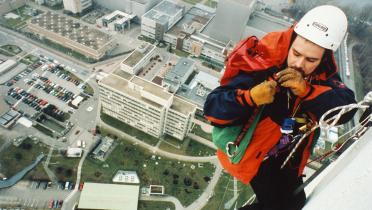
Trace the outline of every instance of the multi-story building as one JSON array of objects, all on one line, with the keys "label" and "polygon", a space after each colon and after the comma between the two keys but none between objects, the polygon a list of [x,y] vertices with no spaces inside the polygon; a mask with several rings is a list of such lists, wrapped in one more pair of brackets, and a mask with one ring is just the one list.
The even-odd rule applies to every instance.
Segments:
[{"label": "multi-story building", "polygon": [[115,11],[101,18],[97,19],[97,25],[108,28],[108,29],[113,31],[124,32],[124,31],[126,27],[129,31],[131,26],[131,22],[136,16],[137,15],[130,14],[117,10],[115,10]]},{"label": "multi-story building", "polygon": [[67,48],[69,48],[81,54],[94,59],[99,59],[103,57],[111,50],[116,46],[116,43],[112,36],[91,27],[83,24],[71,18],[70,18],[56,14],[56,13],[47,12],[41,15],[40,15],[35,18],[31,19],[28,23],[28,29],[36,35],[41,39],[48,39],[61,45]]},{"label": "multi-story building", "polygon": [[128,75],[124,77],[112,74],[102,79],[99,83],[102,112],[127,124],[157,138],[159,138],[166,134],[181,140],[186,136],[190,129],[192,120],[196,109],[196,106],[181,99],[166,91],[166,89],[160,86],[133,75]]},{"label": "multi-story building", "polygon": [[93,4],[92,5],[92,0],[63,0],[64,9],[73,13],[74,14],[81,13],[86,10],[90,8]]},{"label": "multi-story building", "polygon": [[148,11],[154,7],[154,6],[160,2],[160,0],[93,0],[96,4],[114,11],[115,10],[119,10],[124,12],[130,14],[134,15],[138,17],[138,20],[136,17],[135,21],[140,21],[141,17]]},{"label": "multi-story building", "polygon": [[164,80],[164,85],[167,86],[169,91],[173,93],[177,92],[177,91],[181,85],[185,83],[188,78],[192,73],[195,68],[195,61],[192,60],[187,58],[181,57],[173,68],[165,74]]},{"label": "multi-story building", "polygon": [[142,16],[141,27],[141,34],[156,40],[163,41],[164,39],[164,34],[176,24],[183,16],[184,11],[184,7],[177,4],[168,0],[164,0]]},{"label": "multi-story building", "polygon": [[136,74],[146,65],[150,62],[150,60],[154,53],[156,48],[155,46],[148,43],[143,43],[138,47],[126,58],[120,63],[120,69],[131,74]]}]

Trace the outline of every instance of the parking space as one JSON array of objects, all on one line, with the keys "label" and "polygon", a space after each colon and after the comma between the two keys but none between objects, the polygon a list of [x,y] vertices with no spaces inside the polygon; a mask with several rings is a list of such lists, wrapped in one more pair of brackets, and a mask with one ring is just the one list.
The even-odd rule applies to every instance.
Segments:
[{"label": "parking space", "polygon": [[[4,208],[7,207],[19,207],[29,209],[61,209],[63,205],[63,201],[71,191],[70,189],[64,190],[66,189],[60,187],[61,184],[65,185],[65,183],[57,184],[55,185],[50,182],[42,180],[37,180],[35,181],[22,181],[16,184],[16,187],[11,188],[7,190],[0,190],[0,207]],[[2,205],[2,203],[6,203],[6,205]]]},{"label": "parking space", "polygon": [[25,70],[17,75],[5,84],[9,87],[8,94],[12,99],[7,100],[7,103],[15,106],[20,110],[32,116],[36,112],[48,107],[49,104],[55,106],[52,111],[61,115],[68,112],[72,113],[72,109],[68,104],[76,97],[83,92],[86,87],[81,80],[71,73],[75,70],[54,60],[41,55],[40,57],[40,61],[30,66]]}]

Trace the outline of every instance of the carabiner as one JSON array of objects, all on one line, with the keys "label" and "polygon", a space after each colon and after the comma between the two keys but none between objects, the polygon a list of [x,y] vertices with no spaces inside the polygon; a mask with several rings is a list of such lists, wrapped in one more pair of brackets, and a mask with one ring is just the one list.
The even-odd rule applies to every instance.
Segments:
[{"label": "carabiner", "polygon": [[[236,150],[237,152],[238,147],[237,145],[230,141],[230,143],[229,141],[226,145],[226,153],[229,158],[234,157],[236,154]],[[230,152],[230,145],[231,145],[235,146],[235,150],[231,155]]]}]

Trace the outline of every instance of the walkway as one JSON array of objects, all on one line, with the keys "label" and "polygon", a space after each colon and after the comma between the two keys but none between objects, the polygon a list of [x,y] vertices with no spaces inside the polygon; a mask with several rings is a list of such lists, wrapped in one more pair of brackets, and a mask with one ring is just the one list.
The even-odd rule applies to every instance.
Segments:
[{"label": "walkway", "polygon": [[209,198],[213,195],[215,186],[216,186],[221,175],[223,169],[220,165],[216,156],[201,157],[189,156],[180,155],[171,153],[160,149],[150,145],[119,130],[114,128],[102,121],[100,121],[100,125],[117,135],[125,138],[132,142],[137,144],[141,147],[153,152],[164,157],[165,157],[182,161],[191,162],[208,162],[214,164],[216,168],[209,184],[200,197],[187,207],[183,207],[177,198],[171,196],[163,197],[141,196],[141,200],[157,200],[168,201],[174,203],[176,207],[176,210],[198,210],[203,208],[208,202]]}]

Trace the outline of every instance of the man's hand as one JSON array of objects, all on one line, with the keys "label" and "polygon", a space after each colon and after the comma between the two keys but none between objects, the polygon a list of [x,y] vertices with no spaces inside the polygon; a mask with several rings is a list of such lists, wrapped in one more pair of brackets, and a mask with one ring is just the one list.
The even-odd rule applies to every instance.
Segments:
[{"label": "man's hand", "polygon": [[250,94],[252,99],[257,106],[265,104],[269,104],[273,102],[275,93],[276,85],[277,87],[277,82],[273,81],[265,81],[257,85],[250,90]]},{"label": "man's hand", "polygon": [[303,77],[303,73],[294,69],[290,68],[288,68],[284,70],[277,73],[278,82],[279,82],[281,86],[290,88],[294,95],[301,96],[305,94],[307,87],[307,85],[305,80]]}]

